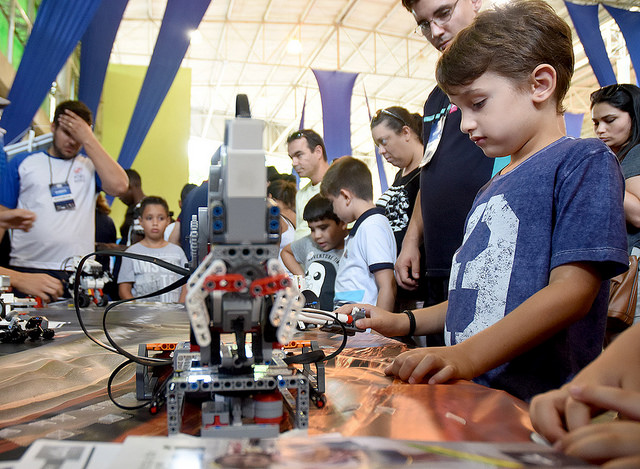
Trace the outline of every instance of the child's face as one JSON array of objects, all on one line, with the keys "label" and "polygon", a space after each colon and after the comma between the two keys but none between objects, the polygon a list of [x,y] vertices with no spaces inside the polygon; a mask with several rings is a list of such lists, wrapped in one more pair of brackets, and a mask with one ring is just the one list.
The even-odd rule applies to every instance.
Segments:
[{"label": "child's face", "polygon": [[517,87],[514,81],[491,72],[487,72],[468,85],[456,86],[455,93],[450,95],[451,101],[462,111],[461,131],[468,134],[470,139],[489,157],[498,157],[511,155],[515,157],[526,154],[534,145],[535,131],[531,117],[537,113],[528,91]]},{"label": "child's face", "polygon": [[158,204],[150,204],[145,207],[140,219],[140,223],[145,233],[145,238],[152,240],[158,240],[163,239],[165,229],[169,225],[170,221],[167,212],[163,206]]},{"label": "child's face", "polygon": [[344,239],[346,235],[346,224],[343,222],[337,222],[332,219],[323,219],[318,221],[312,221],[308,223],[311,233],[311,238],[319,247],[322,251],[329,251],[335,249],[341,249],[344,243]]},{"label": "child's face", "polygon": [[332,203],[333,211],[344,223],[349,223],[355,220],[352,211],[349,206],[349,202],[345,195],[342,191],[338,196],[327,195],[327,197]]}]

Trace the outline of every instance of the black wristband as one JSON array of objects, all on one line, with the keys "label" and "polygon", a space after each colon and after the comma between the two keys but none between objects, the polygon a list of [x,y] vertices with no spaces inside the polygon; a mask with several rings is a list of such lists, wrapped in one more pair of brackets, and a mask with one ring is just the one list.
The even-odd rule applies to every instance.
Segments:
[{"label": "black wristband", "polygon": [[416,322],[415,317],[412,311],[410,310],[401,311],[408,316],[410,325],[408,336],[412,336],[415,334],[416,326]]}]

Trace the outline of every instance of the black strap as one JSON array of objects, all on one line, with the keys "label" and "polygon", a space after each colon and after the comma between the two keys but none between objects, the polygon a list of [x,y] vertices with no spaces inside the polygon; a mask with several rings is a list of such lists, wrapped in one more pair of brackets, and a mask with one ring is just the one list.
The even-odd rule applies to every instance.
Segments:
[{"label": "black strap", "polygon": [[409,310],[404,310],[403,313],[407,315],[409,319],[410,326],[408,336],[412,336],[415,334],[416,326],[416,321],[415,316],[413,312]]}]

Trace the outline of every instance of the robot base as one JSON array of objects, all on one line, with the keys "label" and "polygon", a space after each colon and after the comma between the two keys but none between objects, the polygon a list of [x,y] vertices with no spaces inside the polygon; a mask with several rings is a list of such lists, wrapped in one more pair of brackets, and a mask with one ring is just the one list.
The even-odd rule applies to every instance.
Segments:
[{"label": "robot base", "polygon": [[202,405],[202,436],[260,438],[278,436],[281,422],[285,415],[284,407],[287,407],[293,428],[304,429],[308,428],[309,400],[309,380],[303,373],[286,365],[281,358],[275,356],[269,365],[254,365],[249,372],[237,375],[227,374],[220,366],[192,367],[188,370],[176,371],[168,381],[166,395],[168,435],[180,433],[185,400],[190,396],[208,399]]}]

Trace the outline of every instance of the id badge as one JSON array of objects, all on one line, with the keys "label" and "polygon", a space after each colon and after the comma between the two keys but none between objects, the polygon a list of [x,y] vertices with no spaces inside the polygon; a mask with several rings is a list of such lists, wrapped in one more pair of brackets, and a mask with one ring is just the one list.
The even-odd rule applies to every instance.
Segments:
[{"label": "id badge", "polygon": [[66,183],[62,183],[50,184],[50,190],[54,205],[56,211],[73,210],[75,209],[75,203],[72,196],[69,184],[65,182]]}]

